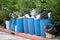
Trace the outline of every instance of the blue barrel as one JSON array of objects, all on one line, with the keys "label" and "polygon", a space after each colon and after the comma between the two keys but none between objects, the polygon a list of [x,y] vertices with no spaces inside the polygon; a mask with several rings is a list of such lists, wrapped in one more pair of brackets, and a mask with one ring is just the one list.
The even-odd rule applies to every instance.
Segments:
[{"label": "blue barrel", "polygon": [[23,21],[24,33],[28,33],[28,18],[24,18]]},{"label": "blue barrel", "polygon": [[34,21],[35,31],[35,35],[40,36],[41,34],[40,22],[40,19],[35,19]]},{"label": "blue barrel", "polygon": [[24,32],[23,25],[23,18],[17,18],[16,25],[16,30],[14,31],[19,32],[23,33]]},{"label": "blue barrel", "polygon": [[35,30],[34,23],[34,19],[33,18],[29,18],[28,20],[28,24],[29,34],[35,34]]},{"label": "blue barrel", "polygon": [[47,24],[51,24],[51,19],[41,19],[40,22],[41,31],[41,35],[42,37],[46,37],[45,30],[44,29]]},{"label": "blue barrel", "polygon": [[13,18],[10,18],[9,23],[9,30],[11,30],[11,27],[12,23],[11,25]]},{"label": "blue barrel", "polygon": [[11,30],[11,28],[12,18],[10,18],[9,23],[9,30]]},{"label": "blue barrel", "polygon": [[16,22],[16,18],[11,18],[9,21],[9,29],[13,31],[15,31]]}]

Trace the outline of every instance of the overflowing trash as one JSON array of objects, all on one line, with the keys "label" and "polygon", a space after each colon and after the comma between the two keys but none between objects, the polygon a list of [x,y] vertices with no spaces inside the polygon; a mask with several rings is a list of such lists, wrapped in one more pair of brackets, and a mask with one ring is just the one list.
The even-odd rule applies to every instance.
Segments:
[{"label": "overflowing trash", "polygon": [[[23,16],[20,15],[22,14],[18,14],[18,15],[15,13],[14,13],[10,15],[11,17],[9,20],[9,22],[6,21],[6,27],[9,31],[10,30],[17,32],[26,33],[39,36],[46,37],[45,30],[44,29],[46,25],[51,24],[51,20],[50,17],[51,13],[45,13],[39,14],[34,10],[32,10],[31,14],[26,14]],[[8,23],[8,24],[7,25],[7,23]]]}]

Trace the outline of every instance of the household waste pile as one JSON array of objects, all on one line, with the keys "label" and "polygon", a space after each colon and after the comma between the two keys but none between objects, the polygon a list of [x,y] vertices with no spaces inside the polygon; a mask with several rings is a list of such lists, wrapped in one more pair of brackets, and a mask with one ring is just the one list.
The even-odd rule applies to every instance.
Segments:
[{"label": "household waste pile", "polygon": [[27,14],[23,15],[25,16],[20,16],[20,13],[17,18],[15,14],[12,14],[12,17],[7,21],[6,22],[6,26],[7,30],[11,30],[16,32],[25,33],[26,33],[39,36],[46,37],[45,30],[45,26],[49,24],[51,24],[51,19],[50,18],[51,12],[47,13],[43,12],[44,13],[38,14],[35,10],[31,10],[33,11],[29,14],[31,15]]}]

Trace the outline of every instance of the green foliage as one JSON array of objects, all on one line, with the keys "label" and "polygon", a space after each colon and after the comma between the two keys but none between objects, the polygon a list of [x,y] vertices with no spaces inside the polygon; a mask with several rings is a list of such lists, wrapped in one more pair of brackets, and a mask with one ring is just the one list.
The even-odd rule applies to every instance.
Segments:
[{"label": "green foliage", "polygon": [[29,12],[33,9],[36,9],[38,11],[36,12],[41,12],[46,11],[47,12],[51,11],[52,12],[52,16],[51,17],[54,25],[58,27],[60,27],[59,23],[60,25],[60,0],[0,0],[0,10],[3,11],[4,14],[1,15],[3,15],[3,19],[1,16],[0,19],[2,19],[6,20],[7,19],[7,15],[10,13],[14,11],[18,11],[24,14],[27,13],[31,13]]},{"label": "green foliage", "polygon": [[52,16],[53,24],[56,25],[60,26],[59,23],[60,25],[60,0],[47,0],[47,5],[46,9],[47,11],[50,10],[52,11]]},{"label": "green foliage", "polygon": [[18,3],[20,8],[20,12],[25,13],[30,13],[31,10],[37,7],[35,6],[34,1],[35,0],[18,0]]},{"label": "green foliage", "polygon": [[60,0],[46,0],[46,4],[47,2],[45,10],[47,11],[51,11],[52,13],[51,17],[52,21],[52,23],[57,29],[59,34],[58,35],[60,34]]}]

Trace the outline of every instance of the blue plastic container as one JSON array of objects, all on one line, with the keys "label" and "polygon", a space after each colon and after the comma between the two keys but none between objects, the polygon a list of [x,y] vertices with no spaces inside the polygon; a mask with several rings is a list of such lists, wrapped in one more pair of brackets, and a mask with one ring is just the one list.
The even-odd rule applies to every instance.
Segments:
[{"label": "blue plastic container", "polygon": [[16,18],[14,19],[15,18],[11,18],[9,21],[9,30],[15,31],[16,22]]},{"label": "blue plastic container", "polygon": [[10,18],[9,23],[9,30],[11,30],[11,28],[12,18]]},{"label": "blue plastic container", "polygon": [[35,30],[34,23],[34,19],[33,18],[29,18],[28,20],[28,24],[29,34],[35,34]]},{"label": "blue plastic container", "polygon": [[40,36],[41,34],[40,23],[40,19],[35,19],[34,21],[35,31],[35,35]]},{"label": "blue plastic container", "polygon": [[46,37],[45,30],[44,29],[47,24],[51,24],[51,19],[41,19],[40,22],[41,31],[41,35],[42,37]]},{"label": "blue plastic container", "polygon": [[28,33],[28,18],[24,18],[23,21],[24,33]]},{"label": "blue plastic container", "polygon": [[23,18],[17,18],[16,25],[16,32],[20,32],[23,33],[24,32],[23,25]]}]

